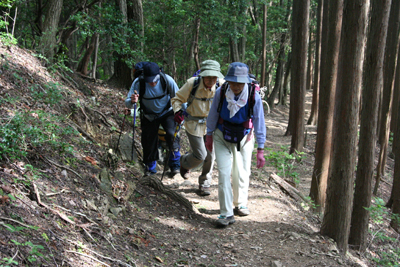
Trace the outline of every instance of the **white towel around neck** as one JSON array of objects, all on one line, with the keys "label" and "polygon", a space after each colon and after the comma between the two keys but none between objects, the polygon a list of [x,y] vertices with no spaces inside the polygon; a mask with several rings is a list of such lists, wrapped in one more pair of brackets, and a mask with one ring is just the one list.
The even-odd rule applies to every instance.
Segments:
[{"label": "white towel around neck", "polygon": [[247,83],[246,83],[240,95],[239,96],[238,100],[235,100],[235,95],[231,89],[230,90],[230,86],[225,93],[227,102],[228,102],[228,106],[227,107],[230,112],[230,118],[231,118],[238,112],[240,108],[246,105],[248,98],[248,92]]}]

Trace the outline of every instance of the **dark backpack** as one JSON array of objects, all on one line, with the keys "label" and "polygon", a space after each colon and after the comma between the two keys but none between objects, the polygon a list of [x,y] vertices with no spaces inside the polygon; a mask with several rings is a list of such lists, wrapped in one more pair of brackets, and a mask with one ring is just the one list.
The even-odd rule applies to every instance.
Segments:
[{"label": "dark backpack", "polygon": [[[188,108],[195,98],[196,99],[202,101],[209,101],[213,99],[214,98],[199,98],[195,97],[195,95],[199,86],[201,80],[201,76],[197,76],[197,77],[194,82],[191,92],[187,101],[187,105],[186,109]],[[219,79],[217,79],[216,86],[217,89],[219,86]],[[195,75],[199,75],[197,73],[197,71]]]},{"label": "dark backpack", "polygon": [[143,70],[144,66],[148,64],[149,63],[151,62],[145,61],[144,62],[140,62],[134,65],[133,72],[133,76],[134,76],[133,80],[134,80],[140,76],[143,72]]},{"label": "dark backpack", "polygon": [[[171,99],[173,94],[172,90],[174,90],[168,85],[167,80],[166,74],[163,71],[161,67],[160,69],[160,79],[161,85],[164,90],[164,94],[161,95],[157,97],[149,98],[144,97],[146,85],[144,78],[144,74],[142,70],[139,76],[138,75],[139,81],[139,97],[140,109],[146,114],[156,114],[149,110],[148,110],[142,102],[142,99],[150,100],[154,100],[163,98],[165,95],[169,94]],[[171,107],[171,103],[170,100],[162,112],[170,108]]]}]

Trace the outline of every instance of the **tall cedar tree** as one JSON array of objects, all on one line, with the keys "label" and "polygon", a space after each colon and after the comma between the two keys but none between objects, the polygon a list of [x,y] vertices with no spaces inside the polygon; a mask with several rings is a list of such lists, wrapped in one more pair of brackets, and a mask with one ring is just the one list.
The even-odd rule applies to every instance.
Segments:
[{"label": "tall cedar tree", "polygon": [[319,98],[320,97],[317,129],[316,152],[310,192],[310,196],[317,206],[320,212],[325,205],[327,181],[330,164],[332,140],[332,129],[334,106],[334,100],[336,88],[336,83],[338,68],[338,60],[343,10],[343,0],[334,1],[324,0],[323,5],[323,17],[321,43],[321,56],[320,73],[321,73]]},{"label": "tall cedar tree", "polygon": [[369,210],[365,208],[370,207],[372,194],[372,183],[374,171],[375,148],[377,120],[380,93],[383,79],[383,64],[390,7],[392,0],[373,0],[371,10],[371,19],[370,30],[367,41],[366,61],[363,79],[362,106],[360,128],[360,135],[358,157],[358,163],[356,175],[356,181],[353,210],[351,220],[351,225],[349,243],[364,251],[365,251],[368,233],[369,215]]},{"label": "tall cedar tree", "polygon": [[306,85],[306,75],[307,53],[308,34],[309,26],[309,12],[310,0],[297,0],[293,2],[292,45],[292,66],[290,104],[290,114],[293,125],[292,139],[291,144],[290,153],[294,153],[296,151],[302,151],[304,143],[304,112]]},{"label": "tall cedar tree", "polygon": [[339,67],[335,106],[335,113],[333,124],[333,141],[331,165],[328,179],[327,194],[327,198],[324,216],[321,229],[321,233],[334,239],[337,243],[338,247],[343,253],[347,253],[347,248],[350,229],[354,184],[354,176],[356,157],[359,111],[359,94],[361,86],[362,76],[362,66],[366,36],[367,14],[367,0],[344,0],[342,33],[339,60]]},{"label": "tall cedar tree", "polygon": [[317,19],[315,43],[315,56],[313,84],[313,93],[311,109],[310,116],[307,122],[308,125],[316,125],[318,117],[319,90],[320,84],[319,85],[320,77],[320,68],[321,46],[322,15],[323,5],[323,0],[318,0],[317,15]]},{"label": "tall cedar tree", "polygon": [[386,46],[385,51],[383,80],[383,89],[380,106],[378,128],[378,141],[380,146],[380,150],[377,169],[376,181],[373,193],[376,195],[379,185],[381,177],[383,176],[386,163],[387,152],[389,136],[392,102],[393,86],[394,74],[396,66],[396,62],[398,46],[399,27],[400,17],[400,1],[393,1],[390,13],[388,30],[389,34],[387,36]]}]

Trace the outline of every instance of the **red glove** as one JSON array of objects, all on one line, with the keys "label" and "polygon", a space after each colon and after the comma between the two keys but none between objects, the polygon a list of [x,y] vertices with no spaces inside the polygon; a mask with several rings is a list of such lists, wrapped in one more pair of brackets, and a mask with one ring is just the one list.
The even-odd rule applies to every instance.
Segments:
[{"label": "red glove", "polygon": [[182,110],[180,110],[176,113],[175,113],[174,117],[174,121],[180,125],[184,119],[183,113]]},{"label": "red glove", "polygon": [[211,152],[213,151],[213,136],[211,135],[206,135],[206,140],[205,144],[207,149]]},{"label": "red glove", "polygon": [[260,150],[261,149],[257,149],[257,164],[256,166],[258,169],[263,167],[265,163],[264,153],[264,149]]}]

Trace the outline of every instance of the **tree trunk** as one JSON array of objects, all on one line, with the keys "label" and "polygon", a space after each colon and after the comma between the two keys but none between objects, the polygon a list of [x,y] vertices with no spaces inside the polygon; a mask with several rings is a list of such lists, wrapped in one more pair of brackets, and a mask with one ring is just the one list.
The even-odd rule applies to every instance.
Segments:
[{"label": "tree trunk", "polygon": [[311,109],[310,116],[307,122],[308,125],[316,125],[318,117],[319,90],[320,86],[320,72],[321,40],[322,18],[322,14],[323,0],[318,0],[317,21],[317,26],[315,46],[315,61],[313,83],[313,93]]},{"label": "tree trunk", "polygon": [[306,84],[307,45],[308,41],[309,19],[309,12],[310,0],[297,0],[293,2],[292,46],[292,75],[291,82],[290,105],[290,109],[294,111],[289,113],[292,115],[293,129],[291,145],[290,153],[303,150],[304,140],[304,112]]},{"label": "tree trunk", "polygon": [[46,14],[45,19],[43,25],[43,31],[41,39],[41,51],[51,63],[53,59],[55,52],[57,42],[56,40],[56,36],[58,29],[58,24],[60,20],[60,15],[62,10],[63,4],[63,0],[50,0],[48,4],[49,8]]},{"label": "tree trunk", "polygon": [[263,4],[263,18],[262,37],[262,57],[261,76],[261,80],[260,85],[261,87],[265,86],[265,81],[266,81],[265,77],[266,73],[265,74],[266,64],[266,40],[267,22],[267,5],[265,4]]},{"label": "tree trunk", "polygon": [[[396,143],[394,152],[395,154],[395,162],[394,173],[392,190],[390,199],[391,199],[393,204],[392,207],[392,212],[397,215],[397,218],[393,216],[390,224],[392,228],[396,230],[396,232],[400,233],[400,224],[398,220],[400,213],[400,148],[400,127],[396,127],[395,137],[395,141]],[[399,109],[398,112],[400,111]]]},{"label": "tree trunk", "polygon": [[341,38],[339,70],[334,121],[333,126],[335,139],[333,140],[332,159],[328,182],[326,207],[321,229],[321,233],[334,239],[337,243],[339,249],[345,254],[347,251],[353,199],[354,179],[358,127],[359,111],[359,92],[361,87],[362,75],[362,71],[367,20],[367,10],[368,6],[364,0],[345,0],[343,12],[343,29]]},{"label": "tree trunk", "polygon": [[201,21],[200,18],[196,18],[195,21],[195,28],[194,45],[194,52],[193,50],[194,56],[194,61],[196,68],[196,70],[198,70],[200,69],[199,54],[199,37],[200,25]]},{"label": "tree trunk", "polygon": [[275,84],[273,89],[270,95],[267,100],[269,106],[272,111],[275,107],[275,101],[276,97],[281,90],[282,86],[283,78],[283,72],[285,56],[285,47],[286,33],[282,33],[281,37],[281,41],[280,48],[278,52],[278,62],[276,70],[275,80]]},{"label": "tree trunk", "polygon": [[279,101],[282,105],[286,105],[286,100],[288,92],[288,87],[291,70],[291,63],[292,59],[291,54],[290,52],[287,57],[286,72],[285,70],[284,81],[282,86],[282,90],[280,91],[280,95],[279,97],[280,101]]},{"label": "tree trunk", "polygon": [[390,13],[388,30],[389,34],[387,36],[385,52],[383,79],[383,89],[379,122],[379,138],[378,142],[380,146],[380,150],[377,169],[376,181],[373,193],[376,195],[379,185],[381,177],[384,176],[384,169],[386,164],[388,140],[389,140],[389,131],[391,114],[392,98],[394,74],[396,66],[396,62],[398,46],[400,11],[400,1],[393,1]]},{"label": "tree trunk", "polygon": [[367,41],[367,46],[366,61],[364,75],[364,89],[362,95],[362,104],[358,161],[356,176],[353,211],[352,210],[349,244],[355,245],[357,250],[365,251],[367,243],[369,218],[370,213],[368,209],[370,207],[372,194],[372,183],[374,171],[375,148],[378,106],[378,101],[382,85],[383,77],[382,71],[387,32],[390,7],[392,0],[372,0],[372,16],[370,26],[370,30]]},{"label": "tree trunk", "polygon": [[238,49],[238,45],[237,40],[231,37],[230,40],[231,59],[232,62],[236,62],[240,61],[240,59]]},{"label": "tree trunk", "polygon": [[87,49],[85,53],[78,66],[76,71],[81,73],[86,76],[88,75],[88,68],[90,61],[91,56],[96,46],[96,41],[98,37],[98,34],[93,34],[91,38],[90,44]]},{"label": "tree trunk", "polygon": [[312,81],[313,71],[314,58],[312,37],[313,37],[312,31],[311,30],[309,35],[308,54],[307,67],[307,71],[306,78],[307,76],[306,85],[306,90],[312,90],[313,85]]},{"label": "tree trunk", "polygon": [[319,98],[320,96],[317,129],[316,152],[310,192],[310,196],[317,206],[318,211],[321,211],[325,206],[327,182],[331,156],[332,138],[332,127],[336,86],[338,67],[338,60],[340,39],[343,11],[343,0],[335,1],[324,0],[323,5],[323,17],[321,41],[320,88]]}]

